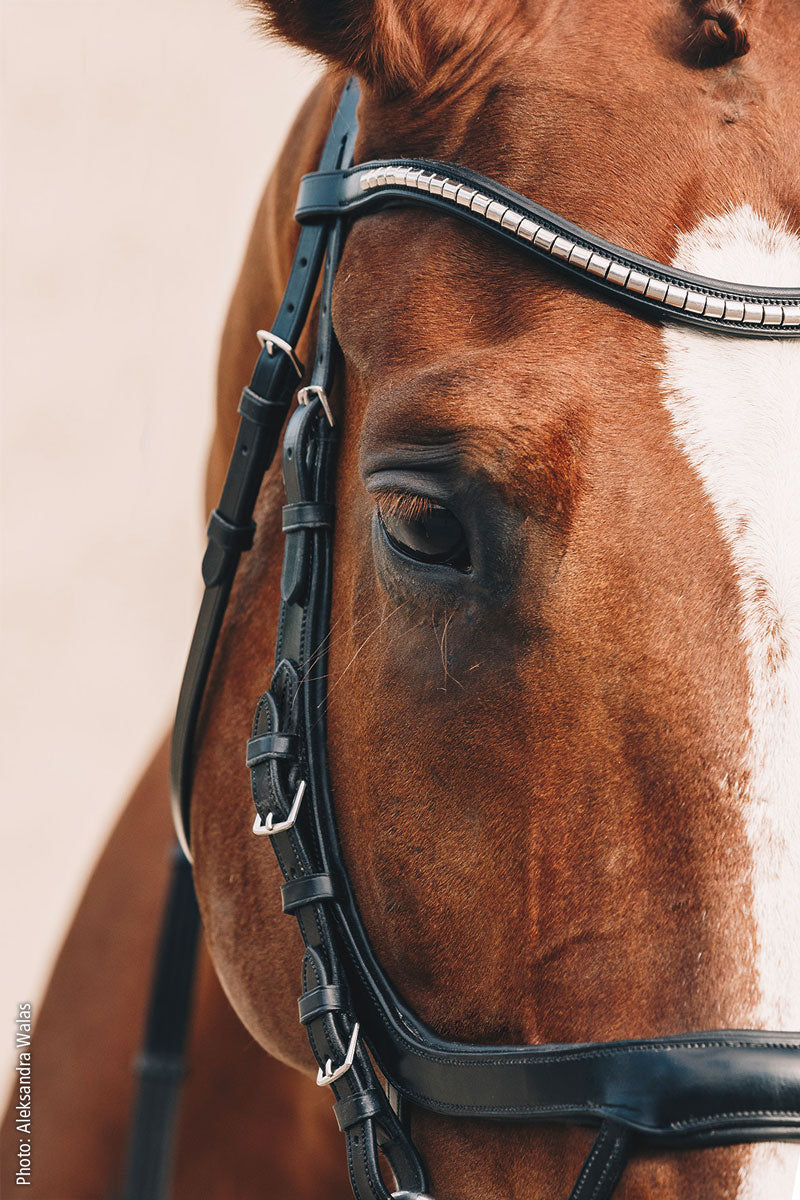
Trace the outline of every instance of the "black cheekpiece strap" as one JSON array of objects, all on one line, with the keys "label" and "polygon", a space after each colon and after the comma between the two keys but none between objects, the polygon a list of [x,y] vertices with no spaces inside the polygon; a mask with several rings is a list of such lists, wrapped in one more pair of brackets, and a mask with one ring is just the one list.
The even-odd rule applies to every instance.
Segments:
[{"label": "black cheekpiece strap", "polygon": [[[265,472],[273,460],[282,427],[291,404],[297,382],[296,358],[282,347],[294,348],[304,329],[328,245],[329,221],[321,221],[302,230],[282,302],[255,366],[250,385],[244,389],[239,406],[241,419],[221,497],[209,526],[209,544],[203,563],[203,577],[206,587],[187,660],[176,713],[171,750],[172,809],[177,835],[186,855],[190,858],[189,833],[194,737],[205,687],[239,558],[253,544],[252,514]],[[344,88],[320,160],[320,170],[336,170],[351,163],[357,127],[356,114],[359,92],[355,79]]]}]

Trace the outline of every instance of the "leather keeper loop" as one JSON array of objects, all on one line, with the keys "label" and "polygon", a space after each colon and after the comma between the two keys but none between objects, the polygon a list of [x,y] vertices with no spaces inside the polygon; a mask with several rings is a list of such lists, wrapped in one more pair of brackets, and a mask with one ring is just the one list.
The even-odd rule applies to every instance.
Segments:
[{"label": "leather keeper loop", "polygon": [[316,874],[290,881],[281,886],[283,911],[288,914],[309,904],[335,899],[333,881],[330,875],[324,874]]},{"label": "leather keeper loop", "polygon": [[242,393],[238,410],[241,415],[254,423],[272,430],[277,433],[283,425],[287,409],[285,404],[273,401],[265,400],[249,387],[245,387]]},{"label": "leather keeper loop", "polygon": [[219,513],[218,509],[214,509],[211,514],[207,529],[207,535],[209,539],[226,549],[235,549],[241,551],[249,550],[252,546],[256,527],[253,521],[243,526],[237,526],[230,522]]},{"label": "leather keeper loop", "polygon": [[284,505],[282,512],[282,526],[284,533],[305,529],[311,529],[331,526],[333,522],[334,505],[324,503],[302,502],[296,504]]},{"label": "leather keeper loop", "polygon": [[335,985],[323,985],[306,993],[298,999],[299,1017],[301,1024],[305,1025],[316,1017],[335,1011],[341,1011],[343,1007],[343,993],[341,988]]},{"label": "leather keeper loop", "polygon": [[368,1089],[341,1100],[334,1104],[333,1109],[340,1131],[344,1133],[353,1126],[379,1114],[383,1111],[385,1100],[381,1092],[376,1089]]},{"label": "leather keeper loop", "polygon": [[247,744],[246,757],[246,766],[251,769],[261,763],[271,759],[296,760],[298,751],[298,739],[296,734],[267,733],[250,739]]}]

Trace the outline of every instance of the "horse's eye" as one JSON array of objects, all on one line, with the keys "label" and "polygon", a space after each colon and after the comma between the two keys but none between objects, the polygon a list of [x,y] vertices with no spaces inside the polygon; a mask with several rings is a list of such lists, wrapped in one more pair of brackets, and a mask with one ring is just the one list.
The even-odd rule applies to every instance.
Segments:
[{"label": "horse's eye", "polygon": [[457,517],[448,509],[429,498],[406,493],[382,497],[378,503],[378,513],[381,524],[389,542],[400,552],[426,563],[447,565],[462,571],[468,571],[471,565],[465,532]]}]

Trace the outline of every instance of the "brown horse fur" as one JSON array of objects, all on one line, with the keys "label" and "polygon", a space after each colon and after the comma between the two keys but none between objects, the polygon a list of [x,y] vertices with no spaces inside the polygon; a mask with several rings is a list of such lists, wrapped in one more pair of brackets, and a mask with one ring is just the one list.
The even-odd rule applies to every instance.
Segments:
[{"label": "brown horse fur", "polygon": [[[708,498],[673,436],[656,367],[663,351],[661,329],[586,294],[477,231],[438,215],[403,208],[358,220],[349,235],[335,290],[334,319],[343,357],[335,401],[343,438],[339,467],[328,720],[334,797],[345,856],[377,956],[415,1010],[443,1035],[481,1042],[593,1040],[756,1023],[755,930],[740,794],[749,687],[733,562]],[[487,173],[606,237],[668,262],[680,231],[745,199],[770,219],[800,218],[798,28],[793,0],[761,0],[747,57],[699,72],[686,61],[687,9],[677,0],[506,3],[278,0],[264,7],[275,30],[366,79],[357,158],[403,154],[452,159]],[[250,836],[252,808],[241,754],[253,707],[268,678],[277,618],[281,488],[276,467],[258,500],[258,539],[237,580],[203,716],[192,829],[198,889],[211,956],[234,1008],[255,1039],[275,1057],[309,1073],[309,1050],[295,1015],[301,940],[279,911],[279,873],[267,846]],[[237,397],[253,366],[253,332],[273,315],[297,237],[290,217],[300,175],[315,165],[343,76],[333,73],[304,106],[261,205],[222,341],[217,429],[209,466],[209,503],[215,503],[235,427]],[[413,1124],[437,1200],[536,1200],[567,1195],[591,1136],[586,1131],[453,1120],[417,1113]],[[479,549],[484,588],[428,590],[398,567],[372,532],[376,495],[420,491],[436,464]],[[639,1155],[623,1177],[619,1200],[735,1200],[755,1150],[740,1148]],[[267,1167],[235,1196],[306,1196],[268,1187],[286,1152],[263,1122],[255,1150]],[[240,1071],[270,1082],[244,1051],[213,1074],[235,1112]],[[223,1143],[205,1177],[203,1196],[224,1196],[237,1148]],[[209,1004],[203,1049],[209,1053],[223,1008]],[[220,1109],[208,1089],[191,1109],[198,1120]],[[192,1123],[184,1122],[183,1155],[194,1149]]]}]

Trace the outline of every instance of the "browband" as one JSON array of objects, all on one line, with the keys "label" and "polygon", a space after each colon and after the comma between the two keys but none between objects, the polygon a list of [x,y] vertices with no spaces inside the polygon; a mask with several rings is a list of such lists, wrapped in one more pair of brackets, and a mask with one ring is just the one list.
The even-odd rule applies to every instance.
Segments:
[{"label": "browband", "polygon": [[[172,752],[173,808],[178,835],[187,855],[193,740],[205,684],[239,556],[252,545],[254,503],[292,400],[298,366],[293,348],[304,327],[324,259],[313,372],[287,425],[283,441],[285,545],[274,675],[258,705],[246,757],[256,812],[253,833],[271,841],[284,877],[283,908],[297,920],[305,944],[300,1011],[319,1070],[317,1083],[333,1089],[335,1117],[346,1136],[351,1183],[357,1200],[388,1200],[377,1151],[389,1158],[403,1200],[425,1200],[426,1176],[408,1132],[407,1101],[447,1114],[504,1120],[557,1121],[600,1126],[570,1200],[607,1200],[636,1141],[683,1147],[763,1140],[800,1140],[800,1034],[726,1030],[606,1043],[498,1047],[463,1044],[439,1038],[408,1009],[373,954],[341,853],[328,774],[326,716],[337,433],[328,402],[336,351],[331,316],[332,288],[349,219],[387,204],[421,203],[459,215],[650,316],[688,322],[719,333],[774,337],[800,337],[800,291],[744,287],[686,275],[603,241],[484,177],[450,164],[402,160],[351,167],[357,127],[358,84],[351,78],[344,88],[317,173],[303,179],[296,215],[304,226],[281,307],[240,404],[241,422],[219,507],[212,516],[203,573],[206,586],[178,706]],[[161,1131],[157,1154],[165,1176],[170,1133]],[[141,1200],[133,1188],[125,1200]]]},{"label": "browband", "polygon": [[800,332],[800,288],[784,289],[749,286],[720,281],[677,270],[605,241],[519,194],[478,173],[452,163],[412,159],[372,162],[339,171],[321,171],[307,175],[302,179],[295,215],[300,224],[312,224],[327,218],[360,215],[393,204],[421,204],[458,217],[498,235],[519,248],[621,301],[657,317],[750,337],[797,337]]}]

